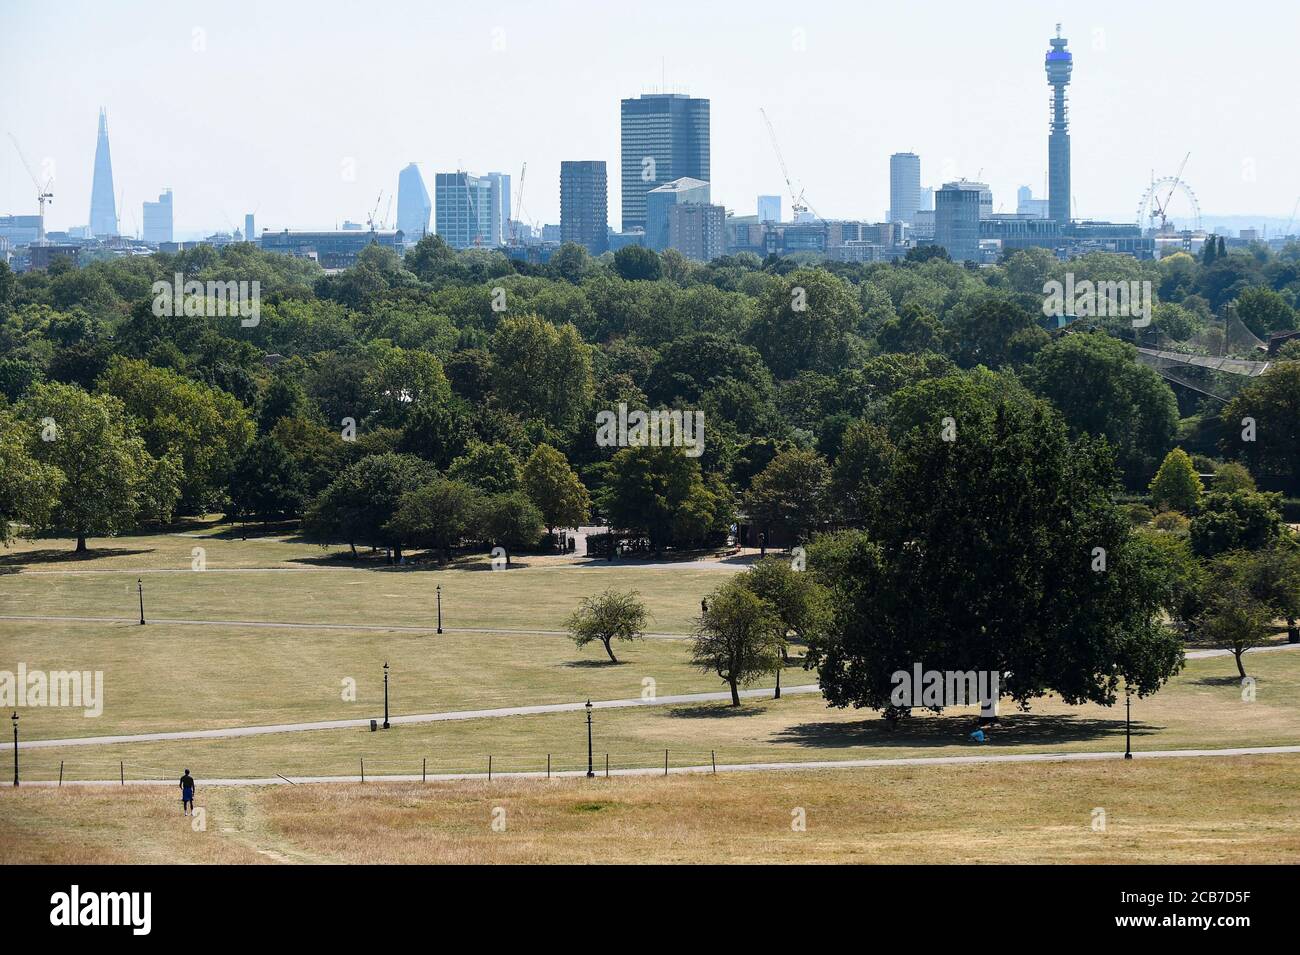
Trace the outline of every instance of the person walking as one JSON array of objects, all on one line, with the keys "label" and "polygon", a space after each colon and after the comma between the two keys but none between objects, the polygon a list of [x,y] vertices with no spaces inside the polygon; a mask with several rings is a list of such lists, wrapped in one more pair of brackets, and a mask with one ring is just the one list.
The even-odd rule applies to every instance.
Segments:
[{"label": "person walking", "polygon": [[195,782],[187,767],[179,782],[182,796],[183,812],[184,815],[191,815],[193,811],[193,798],[195,786]]}]

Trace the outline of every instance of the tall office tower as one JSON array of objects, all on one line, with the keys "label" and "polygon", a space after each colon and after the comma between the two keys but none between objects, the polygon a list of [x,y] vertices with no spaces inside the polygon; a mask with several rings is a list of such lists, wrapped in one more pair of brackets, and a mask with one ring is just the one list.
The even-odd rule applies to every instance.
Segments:
[{"label": "tall office tower", "polygon": [[605,161],[562,161],[560,186],[561,220],[561,241],[582,244],[594,256],[606,251],[608,228],[607,170]]},{"label": "tall office tower", "polygon": [[255,232],[255,221],[254,214],[250,213],[245,215],[245,241],[257,243],[258,239]]},{"label": "tall office tower", "polygon": [[107,128],[106,111],[101,107],[99,114],[97,143],[95,153],[89,223],[91,234],[96,237],[117,235],[118,230],[110,152]]},{"label": "tall office tower", "polygon": [[492,229],[490,239],[491,245],[506,245],[509,237],[509,222],[511,211],[511,178],[509,174],[498,172],[488,172],[484,178],[490,182],[492,187],[491,199],[493,207]]},{"label": "tall office tower", "polygon": [[156,202],[143,202],[143,239],[147,242],[154,243],[173,242],[173,214],[172,193],[169,188],[161,194]]},{"label": "tall office tower", "polygon": [[649,191],[665,183],[687,177],[711,182],[710,157],[710,101],[677,94],[646,94],[637,98],[621,100],[621,153],[622,193],[621,226],[623,232],[646,227],[646,196]]},{"label": "tall office tower", "polygon": [[[462,171],[453,173],[437,173],[435,179],[435,208],[436,232],[449,245],[458,249],[489,246],[493,243],[494,217],[498,209],[493,202],[494,184],[485,177],[476,177]],[[495,226],[495,233],[499,235],[499,221]]]},{"label": "tall office tower", "polygon": [[890,158],[890,207],[888,219],[892,222],[902,222],[910,224],[914,221],[915,214],[921,207],[920,165],[919,156],[910,152],[892,154]]},{"label": "tall office tower", "polygon": [[757,216],[759,223],[780,223],[782,198],[778,195],[760,195],[757,200]]},{"label": "tall office tower", "polygon": [[986,184],[963,181],[946,183],[936,195],[936,205],[934,217],[934,241],[948,252],[954,262],[978,261],[981,211],[983,196],[989,192]]},{"label": "tall office tower", "polygon": [[415,163],[411,163],[399,173],[396,228],[404,233],[405,241],[410,244],[417,242],[429,232],[432,204],[418,167]]},{"label": "tall office tower", "polygon": [[1052,88],[1051,120],[1048,149],[1048,189],[1049,217],[1062,225],[1070,223],[1071,195],[1070,146],[1066,89],[1072,75],[1072,54],[1066,50],[1067,40],[1060,36],[1060,24],[1057,24],[1057,36],[1049,41],[1051,48],[1046,55],[1045,68],[1049,84]]},{"label": "tall office tower", "polygon": [[668,209],[668,247],[676,249],[689,259],[706,262],[722,256],[724,250],[726,211],[723,206],[706,203],[688,203],[672,204]]}]

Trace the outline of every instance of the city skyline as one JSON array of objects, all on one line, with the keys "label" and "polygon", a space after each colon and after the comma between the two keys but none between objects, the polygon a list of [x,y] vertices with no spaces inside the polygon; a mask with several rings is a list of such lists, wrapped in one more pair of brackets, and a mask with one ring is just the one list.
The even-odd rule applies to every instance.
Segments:
[{"label": "city skyline", "polygon": [[[560,161],[598,158],[608,163],[611,226],[621,193],[619,102],[661,87],[711,101],[712,199],[741,215],[753,214],[758,194],[790,195],[757,108],[768,110],[796,188],[826,218],[883,219],[889,204],[889,156],[907,150],[920,155],[922,184],[933,188],[962,177],[990,182],[996,211],[1014,212],[1018,185],[1045,196],[1048,112],[1042,60],[1058,19],[1076,57],[1070,106],[1076,214],[1129,222],[1151,174],[1171,175],[1183,157],[1205,214],[1286,218],[1300,190],[1295,129],[1266,119],[1284,113],[1283,39],[1300,19],[1291,9],[1244,15],[1258,38],[1249,51],[1221,48],[1208,3],[1179,7],[1178,18],[1114,4],[1007,5],[1007,15],[945,32],[943,18],[897,10],[769,12],[762,3],[745,19],[692,10],[698,32],[666,36],[673,3],[627,27],[613,14],[583,7],[572,36],[559,35],[549,17],[511,3],[480,14],[452,14],[399,30],[400,7],[354,25],[346,43],[288,12],[234,4],[221,11],[156,8],[157,17],[123,17],[76,2],[56,44],[42,28],[37,4],[18,2],[1,13],[0,52],[20,79],[0,93],[0,113],[34,166],[53,168],[55,199],[47,214],[51,231],[87,225],[94,146],[91,130],[99,105],[111,115],[118,216],[123,234],[139,233],[142,202],[172,188],[177,236],[238,228],[253,209],[262,228],[327,228],[346,219],[363,222],[380,194],[393,195],[401,169],[414,160],[429,175],[463,169],[481,176],[530,164],[523,216],[530,222],[558,223]],[[0,213],[35,214],[35,194],[14,148],[6,144],[0,164]],[[137,68],[100,76],[76,64],[79,51],[107,37],[126,54],[141,52]],[[439,39],[437,51],[396,74],[361,69],[422,36]],[[889,49],[865,53],[859,40],[874,16],[896,32]],[[381,83],[331,83],[334,60]],[[1157,60],[1146,41],[1158,25],[1174,38]],[[578,71],[565,65],[573,45],[587,44],[591,60]],[[260,65],[250,76],[228,66],[247,59]],[[1136,102],[1148,108],[1113,110],[1114,102]]]}]

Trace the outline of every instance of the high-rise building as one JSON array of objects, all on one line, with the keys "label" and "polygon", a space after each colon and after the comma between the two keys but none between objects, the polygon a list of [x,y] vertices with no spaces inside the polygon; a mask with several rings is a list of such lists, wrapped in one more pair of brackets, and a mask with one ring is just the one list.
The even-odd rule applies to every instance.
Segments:
[{"label": "high-rise building", "polygon": [[1045,68],[1049,84],[1052,88],[1051,117],[1048,150],[1048,198],[1050,218],[1064,225],[1070,222],[1071,196],[1070,145],[1066,88],[1072,77],[1072,54],[1066,50],[1067,40],[1060,35],[1060,24],[1057,24],[1057,36],[1049,40],[1051,48],[1046,55]]},{"label": "high-rise building", "polygon": [[707,181],[711,180],[710,157],[710,101],[677,94],[647,94],[621,100],[621,151],[622,193],[621,226],[624,232],[646,227],[646,196],[653,188],[686,177]]},{"label": "high-rise building", "polygon": [[945,184],[936,194],[935,225],[934,242],[946,250],[953,261],[979,261],[979,247],[981,208],[984,194],[990,192],[985,184],[962,180]]},{"label": "high-rise building", "polygon": [[499,220],[494,226],[494,219],[499,208],[493,202],[494,186],[487,177],[477,177],[462,171],[453,173],[438,173],[435,178],[435,209],[436,231],[450,247],[461,249],[493,244],[493,236],[501,234]]},{"label": "high-rise building", "polygon": [[173,242],[173,212],[172,193],[169,188],[161,194],[156,202],[144,201],[143,206],[143,241],[152,243]]},{"label": "high-rise building", "polygon": [[1026,185],[1018,187],[1016,215],[1029,216],[1046,219],[1050,217],[1050,213],[1048,200],[1033,197],[1032,189]]},{"label": "high-rise building", "polygon": [[95,152],[89,222],[91,232],[95,237],[116,235],[118,230],[111,160],[107,127],[106,112],[102,107],[99,113],[97,142]]},{"label": "high-rise building", "polygon": [[255,231],[255,220],[253,212],[245,215],[245,241],[252,242],[257,242],[257,237]]},{"label": "high-rise building", "polygon": [[672,205],[668,209],[668,247],[678,250],[689,259],[707,262],[723,255],[726,223],[726,209],[720,205],[687,202]]},{"label": "high-rise building", "polygon": [[781,209],[782,201],[780,195],[760,195],[757,200],[757,218],[759,223],[779,223],[781,219]]},{"label": "high-rise building", "polygon": [[432,203],[417,164],[411,163],[399,173],[396,228],[403,232],[407,242],[414,244],[429,232]]},{"label": "high-rise building", "polygon": [[607,171],[605,161],[562,161],[560,179],[561,241],[574,242],[586,247],[591,254],[598,255],[607,249],[608,215]]},{"label": "high-rise building", "polygon": [[890,221],[911,224],[921,206],[920,163],[919,156],[910,152],[892,154],[890,158],[890,208],[888,217]]},{"label": "high-rise building", "polygon": [[503,245],[507,243],[509,235],[509,221],[511,210],[511,178],[509,174],[498,172],[488,172],[485,177],[492,185],[491,199],[493,206],[491,245]]},{"label": "high-rise building", "polygon": [[645,196],[646,209],[645,222],[646,245],[653,250],[662,250],[670,247],[670,209],[677,204],[706,204],[710,202],[710,183],[695,178],[684,177],[663,184],[651,190]]}]

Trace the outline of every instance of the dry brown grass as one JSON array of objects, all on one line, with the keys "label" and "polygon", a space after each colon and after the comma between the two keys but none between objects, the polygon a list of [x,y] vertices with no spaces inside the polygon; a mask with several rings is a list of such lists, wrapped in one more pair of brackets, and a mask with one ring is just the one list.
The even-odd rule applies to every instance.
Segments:
[{"label": "dry brown grass", "polygon": [[[0,792],[0,863],[21,862],[665,863],[774,862],[961,863],[1293,863],[1300,860],[1300,819],[1294,812],[1296,756],[1091,763],[931,767],[632,778],[409,784],[324,785],[200,790],[199,803],[208,809],[206,833],[194,833],[180,815],[173,791],[150,788],[34,790]],[[792,811],[804,809],[808,829],[792,830]],[[1106,811],[1106,831],[1093,831],[1093,811]],[[493,831],[494,810],[506,822],[504,831]]]}]

